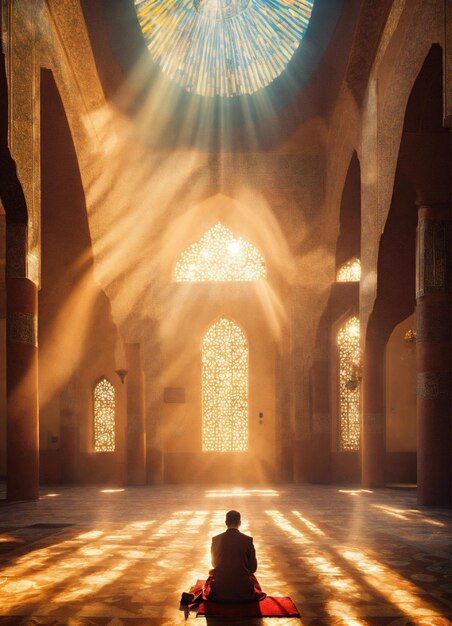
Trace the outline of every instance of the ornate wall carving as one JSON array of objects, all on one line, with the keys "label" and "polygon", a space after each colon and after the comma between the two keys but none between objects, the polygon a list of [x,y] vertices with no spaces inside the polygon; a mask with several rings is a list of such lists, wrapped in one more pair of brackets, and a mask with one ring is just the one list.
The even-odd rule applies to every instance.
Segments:
[{"label": "ornate wall carving", "polygon": [[[432,44],[442,40],[443,3],[438,0],[413,0],[409,2],[398,0],[393,6],[380,41],[369,83],[361,121],[362,134],[360,156],[362,183],[362,241],[366,243],[361,253],[362,277],[360,295],[360,317],[363,342],[366,334],[367,323],[375,302],[377,283],[377,268],[379,241],[385,226],[392,198],[395,175],[406,107],[413,85]],[[397,50],[392,49],[390,60],[385,56],[397,36]]]},{"label": "ornate wall carving", "polygon": [[451,380],[450,372],[423,372],[417,374],[417,397],[421,399],[432,400],[442,400],[450,398]]},{"label": "ornate wall carving", "polygon": [[25,275],[36,284],[39,284],[40,262],[40,135],[39,112],[39,68],[36,58],[37,19],[38,3],[25,0],[9,0],[7,4],[8,18],[3,26],[7,28],[7,75],[9,83],[9,140],[11,155],[16,163],[18,177],[21,183],[27,204],[28,214],[26,269]]},{"label": "ornate wall carving", "polygon": [[387,89],[387,93],[382,110],[379,114],[378,135],[378,204],[377,208],[378,232],[382,234],[388,214],[391,202],[399,148],[403,129],[403,125],[406,107],[413,85],[432,44],[441,37],[442,12],[440,4],[435,0],[417,0],[408,7],[412,12],[402,40],[402,47],[392,71],[391,83]]},{"label": "ornate wall carving", "polygon": [[20,312],[16,313],[8,314],[7,319],[7,339],[12,343],[25,344],[29,344],[34,346],[38,346],[38,330],[37,319],[33,314]]},{"label": "ornate wall carving", "polygon": [[418,230],[418,261],[417,284],[416,292],[417,297],[433,294],[444,293],[450,293],[451,289],[451,235],[452,225],[451,221],[424,219],[420,219]]},{"label": "ornate wall carving", "polygon": [[3,28],[6,33],[6,51],[10,117],[9,128],[9,140],[11,155],[17,166],[17,173],[23,189],[29,214],[27,237],[26,271],[24,275],[39,285],[40,265],[40,112],[39,82],[40,66],[49,67],[53,72],[64,103],[79,159],[82,178],[85,190],[92,179],[93,162],[88,163],[89,145],[97,134],[92,126],[87,133],[86,123],[91,124],[91,114],[106,104],[98,77],[79,0],[68,0],[48,3],[43,0],[4,0]]}]

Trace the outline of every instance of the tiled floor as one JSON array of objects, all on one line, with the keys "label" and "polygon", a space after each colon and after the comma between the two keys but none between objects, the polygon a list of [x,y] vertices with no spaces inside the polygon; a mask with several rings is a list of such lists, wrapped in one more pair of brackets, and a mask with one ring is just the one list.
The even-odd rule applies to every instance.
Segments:
[{"label": "tiled floor", "polygon": [[187,616],[179,610],[178,599],[198,578],[205,578],[209,565],[210,536],[223,530],[224,511],[235,507],[243,513],[243,531],[253,534],[259,563],[257,577],[268,595],[290,595],[300,610],[302,618],[273,618],[238,621],[234,624],[278,626],[341,624],[356,626],[362,624],[402,626],[408,624],[439,626],[449,624],[452,613],[451,574],[450,511],[417,508],[415,490],[364,490],[354,487],[280,485],[250,488],[176,486],[114,489],[99,487],[67,487],[43,489],[40,501],[16,503],[0,502],[0,626],[18,624],[132,626],[174,626],[188,620],[198,626],[228,622]]}]

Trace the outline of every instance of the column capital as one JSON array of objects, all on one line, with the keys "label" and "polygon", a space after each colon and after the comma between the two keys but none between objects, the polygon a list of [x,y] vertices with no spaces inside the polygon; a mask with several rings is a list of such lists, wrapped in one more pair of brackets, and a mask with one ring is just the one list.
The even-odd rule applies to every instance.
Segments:
[{"label": "column capital", "polygon": [[419,219],[429,219],[450,220],[452,219],[451,210],[451,203],[430,202],[418,201],[417,203]]}]

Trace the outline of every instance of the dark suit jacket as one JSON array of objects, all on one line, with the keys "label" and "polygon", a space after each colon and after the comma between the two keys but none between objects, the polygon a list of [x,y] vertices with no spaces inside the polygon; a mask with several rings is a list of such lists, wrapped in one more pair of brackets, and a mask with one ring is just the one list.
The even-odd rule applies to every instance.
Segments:
[{"label": "dark suit jacket", "polygon": [[211,553],[213,569],[211,573],[210,592],[209,597],[220,602],[244,602],[253,600],[256,596],[254,584],[254,577],[252,577],[257,568],[257,562],[252,537],[242,534],[238,529],[230,528],[228,530],[212,539]]}]

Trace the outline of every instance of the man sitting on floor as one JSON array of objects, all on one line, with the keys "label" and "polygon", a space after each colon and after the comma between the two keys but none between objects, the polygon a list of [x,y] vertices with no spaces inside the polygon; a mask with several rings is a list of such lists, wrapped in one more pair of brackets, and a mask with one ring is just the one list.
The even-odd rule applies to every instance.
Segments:
[{"label": "man sitting on floor", "polygon": [[224,603],[236,603],[258,601],[263,599],[267,596],[262,591],[254,574],[257,568],[256,556],[252,538],[240,532],[241,516],[238,511],[231,510],[227,513],[225,523],[228,530],[212,538],[211,555],[213,568],[204,586],[203,593],[203,599]]}]

